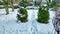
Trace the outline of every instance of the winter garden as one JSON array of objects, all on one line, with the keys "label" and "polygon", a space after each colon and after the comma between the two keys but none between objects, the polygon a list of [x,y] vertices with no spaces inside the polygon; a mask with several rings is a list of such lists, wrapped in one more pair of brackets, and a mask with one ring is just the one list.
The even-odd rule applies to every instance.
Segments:
[{"label": "winter garden", "polygon": [[40,0],[40,2],[37,2],[34,0],[33,1],[29,3],[27,1],[21,0],[23,1],[18,1],[18,3],[16,4],[13,3],[13,0],[8,0],[10,1],[6,0],[3,0],[3,2],[0,1],[0,34],[57,34],[53,25],[53,21],[55,14],[56,2],[55,1],[47,0]]}]

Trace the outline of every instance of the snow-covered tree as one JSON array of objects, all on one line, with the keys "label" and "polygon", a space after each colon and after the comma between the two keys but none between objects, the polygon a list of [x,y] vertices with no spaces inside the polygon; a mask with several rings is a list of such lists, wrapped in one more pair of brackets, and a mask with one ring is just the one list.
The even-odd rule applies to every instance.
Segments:
[{"label": "snow-covered tree", "polygon": [[45,5],[41,5],[38,12],[38,17],[37,21],[41,23],[50,23],[48,22],[49,20],[49,10],[48,12],[49,8],[49,5],[47,4]]},{"label": "snow-covered tree", "polygon": [[26,9],[25,8],[21,8],[18,12],[17,16],[17,20],[22,22],[26,22],[27,20],[28,14]]},{"label": "snow-covered tree", "polygon": [[17,15],[17,20],[22,22],[26,22],[28,18],[28,14],[26,8],[26,4],[24,3],[20,3],[19,6],[21,6],[25,7],[23,8],[20,7]]}]

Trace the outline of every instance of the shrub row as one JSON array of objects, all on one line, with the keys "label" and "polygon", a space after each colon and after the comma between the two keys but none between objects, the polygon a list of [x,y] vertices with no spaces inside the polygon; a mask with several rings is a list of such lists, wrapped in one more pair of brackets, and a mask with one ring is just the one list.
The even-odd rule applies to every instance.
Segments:
[{"label": "shrub row", "polygon": [[[49,12],[47,8],[47,6],[42,6],[39,8],[37,21],[41,23],[48,23],[49,19]],[[22,22],[26,22],[28,17],[28,14],[26,9],[22,8],[18,11],[17,17],[17,21],[18,20]]]}]

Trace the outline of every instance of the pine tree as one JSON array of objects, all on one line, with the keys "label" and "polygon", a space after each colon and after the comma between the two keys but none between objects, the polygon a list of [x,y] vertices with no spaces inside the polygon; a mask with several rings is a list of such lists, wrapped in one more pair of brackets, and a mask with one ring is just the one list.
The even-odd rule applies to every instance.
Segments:
[{"label": "pine tree", "polygon": [[38,13],[38,17],[37,21],[41,23],[48,23],[49,19],[49,17],[48,6],[40,6]]},{"label": "pine tree", "polygon": [[18,12],[17,16],[17,20],[20,20],[22,22],[26,22],[27,21],[28,13],[27,15],[27,10],[23,8],[21,8]]},{"label": "pine tree", "polygon": [[19,10],[17,16],[17,20],[22,22],[26,22],[28,18],[28,14],[26,8],[26,4],[22,3],[20,3],[19,6],[23,6],[24,8],[19,7]]}]

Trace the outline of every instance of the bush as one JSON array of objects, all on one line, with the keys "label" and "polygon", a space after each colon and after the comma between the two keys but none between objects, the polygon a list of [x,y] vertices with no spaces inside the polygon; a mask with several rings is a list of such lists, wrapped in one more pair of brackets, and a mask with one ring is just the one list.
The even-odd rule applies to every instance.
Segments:
[{"label": "bush", "polygon": [[49,17],[48,7],[46,6],[40,6],[38,13],[38,17],[37,21],[41,23],[48,23]]},{"label": "bush", "polygon": [[0,5],[4,5],[4,3],[0,1]]},{"label": "bush", "polygon": [[52,7],[56,6],[56,2],[54,1],[52,1],[50,7],[54,8]]},{"label": "bush", "polygon": [[40,2],[36,2],[35,0],[35,6],[40,6]]},{"label": "bush", "polygon": [[53,0],[51,3],[50,7],[54,9],[52,10],[55,10],[56,12],[57,8],[57,4],[56,1]]},{"label": "bush", "polygon": [[26,7],[28,3],[26,1],[22,1],[18,4],[21,6],[25,8]]},{"label": "bush", "polygon": [[27,21],[28,13],[27,15],[27,10],[23,8],[21,8],[18,12],[17,16],[17,20],[21,21],[22,22],[26,22]]}]

